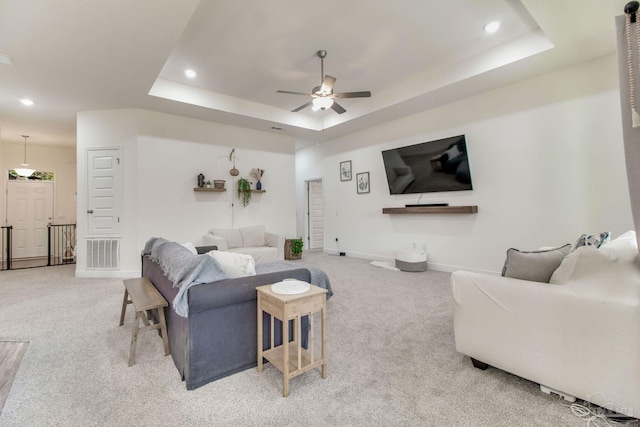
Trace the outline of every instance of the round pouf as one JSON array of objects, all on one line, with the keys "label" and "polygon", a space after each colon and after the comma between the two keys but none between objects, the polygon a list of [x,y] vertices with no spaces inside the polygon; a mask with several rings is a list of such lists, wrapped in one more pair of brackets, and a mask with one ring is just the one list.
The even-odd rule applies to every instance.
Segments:
[{"label": "round pouf", "polygon": [[400,249],[396,251],[395,267],[402,271],[413,272],[422,272],[427,270],[427,256],[426,251],[413,248],[408,249]]}]

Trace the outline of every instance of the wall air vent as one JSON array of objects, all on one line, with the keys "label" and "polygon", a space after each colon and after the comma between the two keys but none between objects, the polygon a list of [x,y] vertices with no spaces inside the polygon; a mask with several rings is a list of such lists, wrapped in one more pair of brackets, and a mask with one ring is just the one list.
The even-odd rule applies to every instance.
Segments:
[{"label": "wall air vent", "polygon": [[101,238],[99,239],[87,239],[87,270],[111,270],[119,268],[119,239]]}]

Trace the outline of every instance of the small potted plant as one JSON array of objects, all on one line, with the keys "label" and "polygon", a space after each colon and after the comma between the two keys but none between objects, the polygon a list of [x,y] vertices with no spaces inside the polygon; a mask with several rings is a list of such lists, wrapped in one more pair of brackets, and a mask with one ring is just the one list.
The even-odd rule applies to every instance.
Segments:
[{"label": "small potted plant", "polygon": [[205,184],[206,188],[211,188],[211,181],[209,180],[207,180]]},{"label": "small potted plant", "polygon": [[241,177],[238,181],[237,192],[237,197],[242,200],[242,204],[245,208],[248,205],[251,199],[251,185],[249,181],[245,178]]},{"label": "small potted plant", "polygon": [[302,238],[297,238],[293,239],[287,239],[285,242],[285,258],[289,260],[297,260],[301,259],[301,255],[303,251],[303,246],[304,244]]}]

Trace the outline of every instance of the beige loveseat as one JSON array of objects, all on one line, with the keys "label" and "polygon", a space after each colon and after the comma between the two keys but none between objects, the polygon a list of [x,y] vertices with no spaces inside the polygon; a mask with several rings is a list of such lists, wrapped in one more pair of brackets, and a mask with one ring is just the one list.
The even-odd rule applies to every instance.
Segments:
[{"label": "beige loveseat", "polygon": [[216,245],[219,251],[226,251],[251,255],[254,259],[256,264],[284,260],[284,249],[285,239],[283,235],[267,232],[264,225],[238,228],[236,229],[226,229],[212,228],[207,234],[203,236],[203,242],[205,246]]},{"label": "beige loveseat", "polygon": [[640,260],[635,232],[630,231],[596,249],[593,245],[579,247],[562,259],[560,266],[552,273],[549,283],[461,271],[454,272],[451,277],[454,303],[454,326],[456,347],[459,352],[471,357],[474,366],[484,370],[489,365],[540,384],[543,391],[554,391],[570,400],[579,398],[614,411],[634,417],[640,417]]}]

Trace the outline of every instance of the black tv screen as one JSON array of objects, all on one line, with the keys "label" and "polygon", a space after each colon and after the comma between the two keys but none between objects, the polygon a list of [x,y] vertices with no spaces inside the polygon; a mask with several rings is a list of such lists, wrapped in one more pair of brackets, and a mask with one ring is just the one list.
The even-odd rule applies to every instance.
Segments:
[{"label": "black tv screen", "polygon": [[460,135],[443,139],[431,141],[383,151],[382,155],[389,188],[390,194],[403,194],[454,191],[473,190],[467,151],[465,135]]}]

